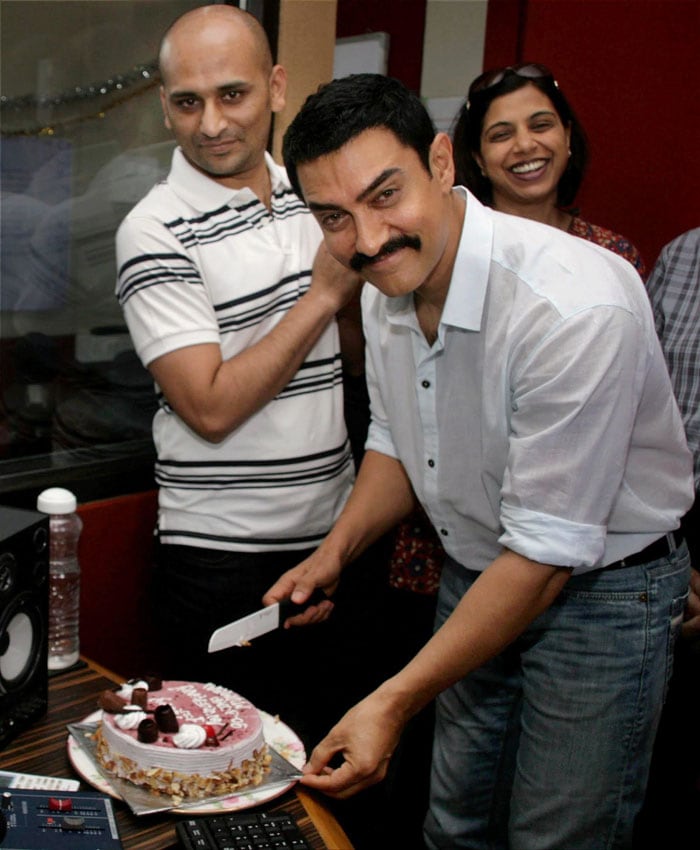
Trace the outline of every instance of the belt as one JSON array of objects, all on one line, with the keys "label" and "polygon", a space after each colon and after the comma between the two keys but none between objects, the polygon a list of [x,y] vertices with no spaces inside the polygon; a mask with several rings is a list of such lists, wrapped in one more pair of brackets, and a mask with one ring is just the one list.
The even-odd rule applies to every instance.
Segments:
[{"label": "belt", "polygon": [[604,567],[605,570],[619,569],[648,563],[662,558],[667,556],[680,546],[683,540],[682,530],[678,529],[664,535],[650,544],[642,550],[610,564]]}]

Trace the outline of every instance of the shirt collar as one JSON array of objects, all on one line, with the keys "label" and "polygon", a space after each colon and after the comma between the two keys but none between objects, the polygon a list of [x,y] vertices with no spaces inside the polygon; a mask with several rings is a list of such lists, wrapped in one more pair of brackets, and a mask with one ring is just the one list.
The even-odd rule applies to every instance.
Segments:
[{"label": "shirt collar", "polygon": [[488,282],[493,242],[493,225],[492,212],[464,187],[459,186],[454,189],[466,199],[466,211],[460,240],[447,296],[441,318],[441,324],[446,324],[472,331],[480,330]]},{"label": "shirt collar", "polygon": [[[255,194],[247,187],[236,189],[224,186],[201,172],[189,163],[179,146],[174,150],[168,183],[175,193],[195,209],[202,212],[228,205],[232,207],[247,203],[256,198]],[[270,154],[266,150],[265,161],[270,174],[272,193],[288,187],[285,170],[275,163]]]}]

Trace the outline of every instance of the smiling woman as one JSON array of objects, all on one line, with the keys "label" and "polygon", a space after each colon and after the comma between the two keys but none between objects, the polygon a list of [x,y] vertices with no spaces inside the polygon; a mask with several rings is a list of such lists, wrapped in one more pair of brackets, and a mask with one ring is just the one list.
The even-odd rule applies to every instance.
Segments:
[{"label": "smiling woman", "polygon": [[640,274],[644,276],[644,265],[638,250],[625,238],[607,229],[589,223],[580,218],[574,204],[588,162],[588,146],[584,130],[551,71],[545,65],[528,63],[484,72],[471,83],[467,99],[457,115],[453,131],[456,183],[467,186],[481,201],[500,211],[536,220],[569,232],[614,251],[632,263]]},{"label": "smiling woman", "polygon": [[522,89],[496,98],[487,111],[481,135],[481,151],[474,157],[483,174],[491,181],[494,205],[506,212],[512,209],[517,214],[522,204],[533,203],[543,205],[552,210],[557,219],[567,218],[566,213],[557,207],[559,181],[567,168],[570,153],[571,123],[565,126],[546,94],[531,85],[526,85]]}]

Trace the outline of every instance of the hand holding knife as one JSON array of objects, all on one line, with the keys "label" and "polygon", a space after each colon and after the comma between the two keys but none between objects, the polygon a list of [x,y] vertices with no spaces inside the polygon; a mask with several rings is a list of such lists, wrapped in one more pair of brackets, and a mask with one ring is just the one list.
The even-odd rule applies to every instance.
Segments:
[{"label": "hand holding knife", "polygon": [[315,588],[309,598],[300,604],[296,604],[289,598],[262,608],[215,630],[210,637],[208,652],[210,653],[234,646],[246,646],[252,639],[282,626],[287,619],[302,613],[309,608],[330,598],[319,588]]}]

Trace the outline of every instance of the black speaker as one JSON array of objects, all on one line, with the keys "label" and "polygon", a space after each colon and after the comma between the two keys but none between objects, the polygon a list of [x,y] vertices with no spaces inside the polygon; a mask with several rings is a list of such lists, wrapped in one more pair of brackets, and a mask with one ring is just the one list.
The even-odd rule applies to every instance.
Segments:
[{"label": "black speaker", "polygon": [[46,713],[48,705],[48,672],[47,667],[48,639],[49,517],[41,513],[0,506],[0,750],[16,735]]}]

